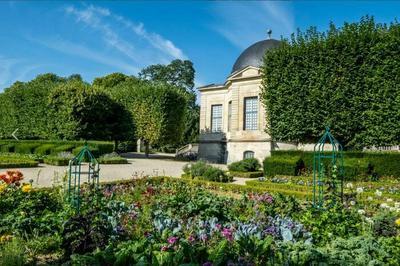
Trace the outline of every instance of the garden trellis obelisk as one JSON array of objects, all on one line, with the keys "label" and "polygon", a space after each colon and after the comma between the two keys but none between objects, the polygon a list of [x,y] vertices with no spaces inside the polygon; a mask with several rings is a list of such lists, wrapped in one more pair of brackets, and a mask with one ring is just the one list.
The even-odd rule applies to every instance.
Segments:
[{"label": "garden trellis obelisk", "polygon": [[313,207],[318,208],[322,208],[325,200],[329,200],[329,203],[335,203],[338,199],[341,201],[343,197],[343,180],[344,176],[343,161],[343,150],[341,145],[333,136],[330,131],[329,127],[326,127],[325,133],[314,146],[313,169]]},{"label": "garden trellis obelisk", "polygon": [[67,195],[69,202],[79,211],[81,200],[81,183],[82,181],[88,184],[91,189],[97,189],[99,182],[99,172],[100,170],[98,162],[91,152],[86,142],[83,148],[74,158],[69,161],[68,182]]}]

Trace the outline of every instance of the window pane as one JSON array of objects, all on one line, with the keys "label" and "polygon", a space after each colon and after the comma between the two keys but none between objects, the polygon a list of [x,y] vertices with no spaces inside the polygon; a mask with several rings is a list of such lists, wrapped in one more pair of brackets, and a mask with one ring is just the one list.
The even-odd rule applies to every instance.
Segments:
[{"label": "window pane", "polygon": [[253,158],[254,158],[254,152],[252,151],[245,151],[244,154],[244,159]]},{"label": "window pane", "polygon": [[222,105],[212,105],[211,108],[211,131],[214,132],[218,132],[222,131]]},{"label": "window pane", "polygon": [[257,130],[258,128],[258,99],[259,98],[255,97],[244,98],[245,103],[244,110],[245,115],[244,116],[244,130]]}]

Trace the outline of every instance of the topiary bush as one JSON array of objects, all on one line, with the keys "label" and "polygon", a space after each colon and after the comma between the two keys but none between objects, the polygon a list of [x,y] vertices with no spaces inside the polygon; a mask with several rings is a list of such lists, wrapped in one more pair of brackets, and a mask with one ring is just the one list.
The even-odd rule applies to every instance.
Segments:
[{"label": "topiary bush", "polygon": [[186,177],[188,177],[206,180],[210,181],[221,182],[228,182],[232,181],[232,177],[227,175],[224,171],[216,167],[212,166],[208,164],[204,161],[200,160],[195,163],[191,164],[191,163],[185,165],[183,169],[184,172]]},{"label": "topiary bush", "polygon": [[248,158],[237,162],[231,163],[228,167],[228,169],[231,171],[242,172],[254,172],[259,170],[261,166],[259,162],[256,158]]}]

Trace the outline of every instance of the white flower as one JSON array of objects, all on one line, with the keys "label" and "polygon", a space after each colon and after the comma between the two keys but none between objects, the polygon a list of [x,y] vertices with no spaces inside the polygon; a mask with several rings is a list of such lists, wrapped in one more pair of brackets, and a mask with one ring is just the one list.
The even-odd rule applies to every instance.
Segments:
[{"label": "white flower", "polygon": [[350,205],[354,206],[356,203],[355,201],[350,201]]},{"label": "white flower", "polygon": [[390,207],[389,210],[393,212],[397,210],[396,209],[395,207]]},{"label": "white flower", "polygon": [[359,209],[358,212],[360,215],[364,215],[365,214],[365,210],[361,209]]},{"label": "white flower", "polygon": [[353,184],[351,183],[347,183],[346,186],[346,188],[351,189],[353,188]]},{"label": "white flower", "polygon": [[369,201],[372,201],[373,199],[374,198],[370,196],[366,199]]},{"label": "white flower", "polygon": [[375,195],[379,197],[381,197],[382,196],[382,192],[380,190],[376,190]]},{"label": "white flower", "polygon": [[393,199],[389,198],[388,197],[387,202],[393,202]]},{"label": "white flower", "polygon": [[361,187],[357,187],[356,191],[358,192],[356,193],[360,193],[359,194],[364,192],[363,188]]},{"label": "white flower", "polygon": [[372,224],[373,222],[373,220],[371,218],[367,217],[365,219],[367,222]]},{"label": "white flower", "polygon": [[400,208],[400,202],[395,202],[394,205],[394,207],[399,208]]},{"label": "white flower", "polygon": [[388,208],[389,206],[385,203],[383,203],[379,206],[382,208]]}]

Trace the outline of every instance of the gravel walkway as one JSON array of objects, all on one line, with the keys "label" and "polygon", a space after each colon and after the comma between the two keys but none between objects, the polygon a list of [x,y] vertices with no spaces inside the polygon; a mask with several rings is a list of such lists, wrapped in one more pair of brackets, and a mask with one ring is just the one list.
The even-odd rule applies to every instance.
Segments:
[{"label": "gravel walkway", "polygon": [[[172,159],[171,155],[165,154],[161,154],[151,155],[150,158],[145,158],[142,154],[130,153],[123,156],[128,158],[129,164],[109,165],[100,165],[100,182],[119,180],[125,180],[135,178],[140,178],[146,176],[163,176],[180,177],[183,172],[182,169],[187,162],[176,161]],[[33,178],[34,182],[33,185],[41,187],[49,187],[56,183],[61,182],[64,175],[66,175],[68,167],[66,166],[55,166],[40,164],[39,167],[29,168],[23,168],[19,169],[24,175],[24,181],[26,182]],[[222,169],[226,170],[226,165],[215,165]],[[0,173],[4,172],[7,169],[0,169]]]}]

